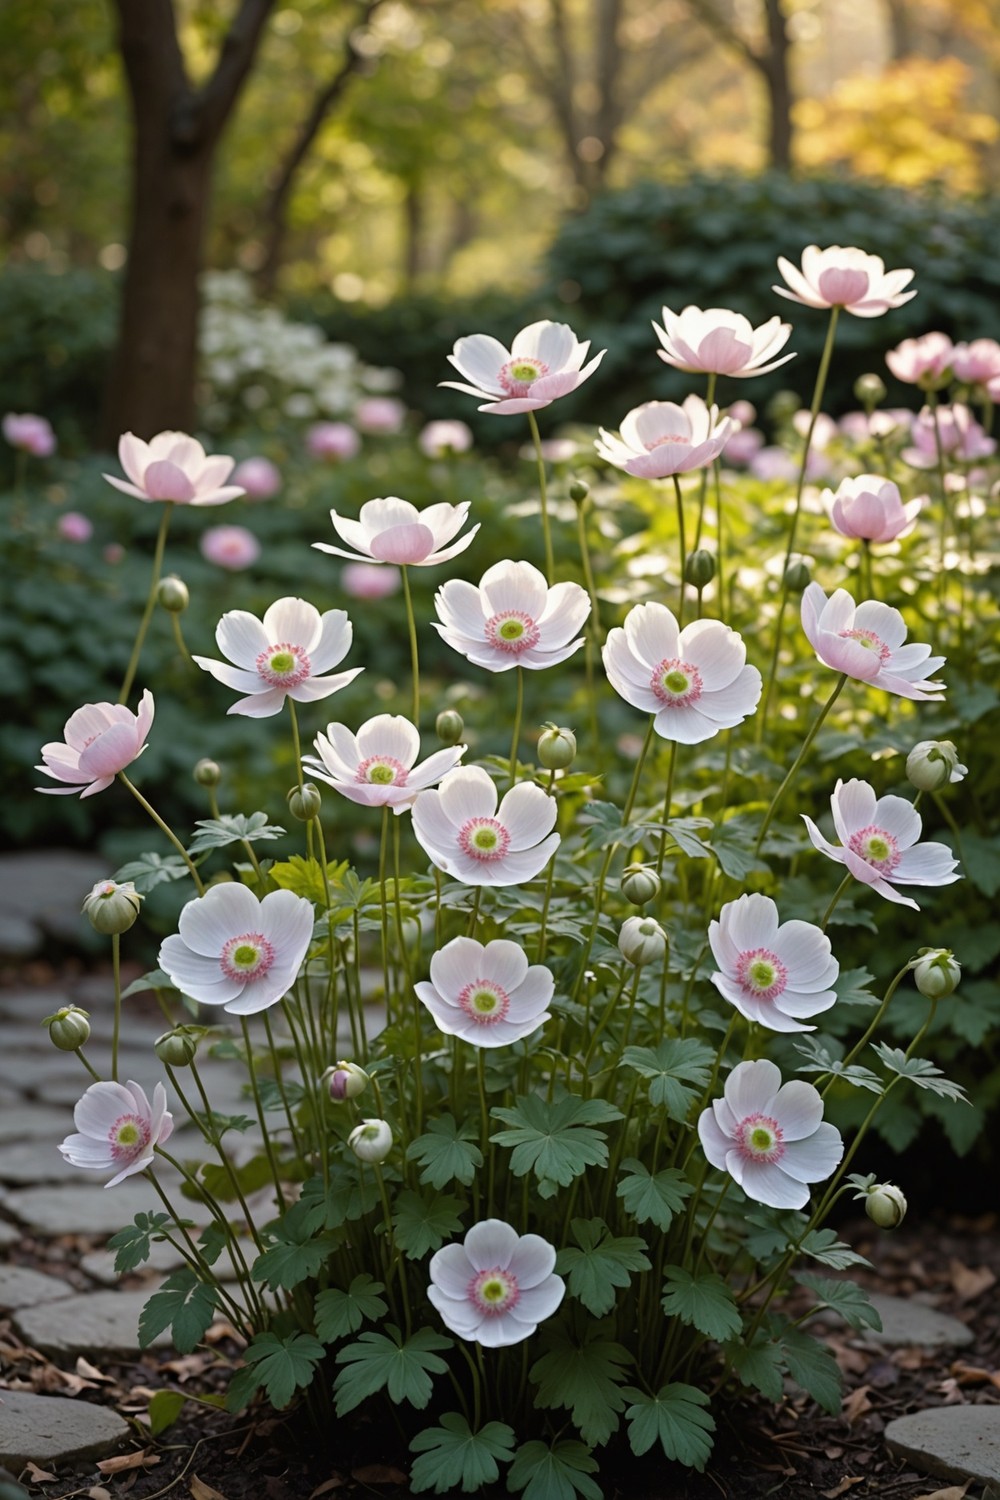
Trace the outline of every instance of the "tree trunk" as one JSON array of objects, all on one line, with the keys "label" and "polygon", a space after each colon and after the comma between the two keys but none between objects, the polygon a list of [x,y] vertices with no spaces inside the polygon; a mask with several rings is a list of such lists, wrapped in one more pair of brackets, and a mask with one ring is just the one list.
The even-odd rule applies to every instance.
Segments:
[{"label": "tree trunk", "polygon": [[791,114],[792,94],[788,63],[789,41],[781,0],[765,0],[769,49],[761,58],[761,69],[768,91],[769,115],[768,143],[769,165],[775,169],[789,171],[792,166],[793,127]]}]

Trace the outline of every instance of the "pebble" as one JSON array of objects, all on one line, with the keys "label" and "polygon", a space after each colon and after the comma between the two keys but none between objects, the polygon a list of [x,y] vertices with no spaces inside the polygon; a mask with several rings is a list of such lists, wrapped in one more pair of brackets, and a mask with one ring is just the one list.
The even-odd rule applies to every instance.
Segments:
[{"label": "pebble", "polygon": [[870,1295],[870,1301],[881,1317],[883,1327],[881,1333],[865,1328],[863,1339],[892,1347],[913,1347],[936,1348],[959,1347],[970,1344],[975,1340],[972,1331],[962,1322],[912,1299],[899,1298],[876,1293]]},{"label": "pebble", "polygon": [[63,1463],[101,1458],[126,1438],[130,1430],[126,1421],[114,1411],[82,1401],[60,1397],[5,1390],[0,1405],[0,1463],[17,1473],[30,1462],[44,1469]]},{"label": "pebble", "polygon": [[1000,1405],[954,1405],[924,1410],[899,1418],[889,1423],[885,1430],[885,1441],[891,1452],[921,1471],[950,1479],[1000,1485]]},{"label": "pebble", "polygon": [[[17,1311],[13,1317],[14,1325],[21,1337],[33,1347],[48,1355],[74,1357],[82,1354],[93,1363],[115,1356],[134,1357],[139,1353],[138,1330],[139,1316],[150,1295],[149,1290],[130,1291],[118,1289],[84,1293],[74,1293],[55,1302],[43,1303]],[[152,1347],[170,1347],[169,1331],[154,1339]]]},{"label": "pebble", "polygon": [[20,1265],[0,1265],[0,1308],[9,1312],[45,1302],[50,1302],[71,1296],[74,1290],[61,1280]]}]

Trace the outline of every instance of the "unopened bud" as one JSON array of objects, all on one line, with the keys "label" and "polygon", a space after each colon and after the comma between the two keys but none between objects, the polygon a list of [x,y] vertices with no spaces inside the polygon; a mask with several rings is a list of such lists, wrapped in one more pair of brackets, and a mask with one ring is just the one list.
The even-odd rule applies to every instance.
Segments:
[{"label": "unopened bud", "polygon": [[951,996],[957,988],[961,979],[961,967],[950,950],[926,948],[919,950],[917,958],[911,961],[914,981],[919,992],[928,999],[937,1000]]},{"label": "unopened bud", "polygon": [[198,784],[207,787],[214,787],[218,785],[221,779],[222,773],[220,766],[213,760],[204,758],[197,762],[193,770],[193,777]]},{"label": "unopened bud", "polygon": [[175,575],[169,575],[160,581],[157,588],[157,600],[161,607],[171,613],[179,614],[186,610],[190,601],[189,591],[184,581]]},{"label": "unopened bud", "polygon": [[200,1039],[204,1032],[204,1028],[181,1025],[161,1035],[154,1043],[154,1051],[159,1060],[171,1068],[180,1068],[189,1066],[195,1058]]},{"label": "unopened bud", "polygon": [[687,556],[684,571],[685,582],[698,589],[702,589],[714,579],[716,569],[715,560],[711,553],[704,549],[698,549]]},{"label": "unopened bud", "polygon": [[330,1097],[334,1102],[340,1102],[357,1097],[367,1088],[370,1081],[367,1072],[354,1062],[340,1061],[334,1066],[326,1069],[321,1080],[327,1086]]},{"label": "unopened bud", "polygon": [[892,1183],[875,1184],[868,1190],[865,1202],[866,1215],[879,1227],[885,1229],[894,1229],[902,1222],[907,1210],[907,1201],[901,1190]]},{"label": "unopened bud", "polygon": [[435,724],[436,733],[445,746],[454,746],[460,741],[464,732],[464,722],[461,715],[455,709],[448,709],[438,713]]},{"label": "unopened bud", "polygon": [[578,504],[582,504],[589,497],[590,491],[590,485],[585,481],[577,479],[570,483],[569,492],[571,500]]},{"label": "unopened bud", "polygon": [[378,1163],[385,1159],[392,1148],[393,1140],[391,1129],[385,1121],[376,1119],[365,1120],[352,1131],[348,1138],[348,1144],[355,1155],[361,1162]]},{"label": "unopened bud", "polygon": [[801,406],[800,398],[796,392],[788,390],[780,390],[770,400],[767,407],[767,414],[774,421],[779,423],[791,420]]},{"label": "unopened bud", "polygon": [[575,735],[570,729],[552,724],[546,724],[537,744],[539,762],[546,769],[551,771],[567,769],[572,763],[577,753],[577,744]]},{"label": "unopened bud", "polygon": [[855,397],[870,415],[873,409],[886,399],[887,391],[885,384],[879,375],[875,373],[866,373],[858,377],[853,386],[853,392]]},{"label": "unopened bud", "polygon": [[619,950],[627,961],[637,967],[655,962],[665,957],[668,941],[664,929],[653,918],[636,916],[627,919],[622,926],[618,941]]},{"label": "unopened bud", "polygon": [[78,1007],[71,1005],[62,1008],[52,1015],[45,1018],[42,1024],[48,1027],[49,1038],[59,1050],[70,1052],[76,1051],[83,1047],[89,1039],[91,1031],[88,1013]]},{"label": "unopened bud", "polygon": [[640,864],[631,864],[624,869],[620,886],[622,893],[631,904],[640,907],[655,899],[659,894],[661,887],[660,878],[654,869]]},{"label": "unopened bud", "polygon": [[318,817],[322,806],[322,796],[314,783],[306,782],[301,788],[297,786],[290,789],[287,795],[286,800],[292,816],[301,821],[308,822]]},{"label": "unopened bud", "polygon": [[128,931],[137,919],[143,897],[131,882],[116,883],[113,879],[96,883],[83,903],[82,910],[87,916],[95,930],[106,935],[116,935]]},{"label": "unopened bud", "polygon": [[968,768],[960,763],[955,745],[949,741],[924,741],[918,743],[908,754],[906,764],[906,774],[912,785],[922,791],[936,791],[949,784],[961,781],[967,773]]},{"label": "unopened bud", "polygon": [[784,574],[784,583],[787,590],[792,593],[802,593],[811,581],[811,571],[808,564],[803,560],[797,560],[789,565]]}]

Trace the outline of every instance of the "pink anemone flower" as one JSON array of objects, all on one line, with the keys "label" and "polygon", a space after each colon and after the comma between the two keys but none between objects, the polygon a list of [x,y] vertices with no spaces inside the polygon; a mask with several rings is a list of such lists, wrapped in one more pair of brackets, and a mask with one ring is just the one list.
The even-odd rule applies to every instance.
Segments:
[{"label": "pink anemone flower", "polygon": [[938,443],[944,456],[954,463],[971,463],[992,456],[996,450],[996,441],[989,437],[968,406],[959,403],[937,407],[936,412],[929,407],[924,407],[913,422],[910,433],[912,446],[903,449],[901,456],[911,467],[922,469],[934,469],[939,462]]},{"label": "pink anemone flower", "polygon": [[345,422],[322,422],[312,425],[306,435],[306,447],[310,456],[329,462],[345,461],[354,458],[360,452],[361,444],[360,438],[356,430]]},{"label": "pink anemone flower", "polygon": [[255,501],[264,501],[272,498],[280,492],[282,487],[282,476],[280,471],[272,461],[262,456],[254,456],[243,460],[238,464],[232,475],[233,482],[242,487],[248,499]]},{"label": "pink anemone flower", "polygon": [[504,560],[488,569],[477,587],[462,579],[449,580],[436,592],[435,607],[440,622],[430,622],[445,642],[475,664],[497,673],[519,666],[537,671],[560,663],[569,658],[584,642],[577,634],[592,609],[587,591],[574,582],[562,582],[549,587],[543,574],[529,562]]},{"label": "pink anemone flower", "polygon": [[922,503],[919,498],[904,505],[898,488],[893,482],[876,475],[865,474],[852,478],[844,478],[835,494],[828,489],[823,492],[822,500],[829,510],[831,521],[837,532],[844,537],[875,543],[887,543],[908,534],[913,528]]},{"label": "pink anemone flower", "polygon": [[967,343],[960,343],[955,346],[952,367],[956,379],[969,384],[987,385],[1000,377],[1000,343],[990,338],[980,338]]},{"label": "pink anemone flower", "polygon": [[855,316],[866,318],[876,317],[911,300],[917,291],[903,291],[915,274],[911,268],[886,272],[882,259],[854,247],[833,246],[823,250],[811,244],[801,254],[801,271],[784,257],[779,257],[777,264],[788,286],[773,286],[772,290],[789,300],[817,309],[840,307]]},{"label": "pink anemone flower", "polygon": [[279,1001],[292,988],[313,937],[314,915],[312,903],[288,890],[274,890],[260,900],[245,886],[233,882],[210,886],[205,895],[188,902],[181,911],[177,933],[164,939],[157,962],[181,992],[202,1004],[224,1006],[227,1013],[245,1016],[258,1013]]},{"label": "pink anemone flower", "polygon": [[59,1149],[65,1160],[77,1167],[114,1173],[104,1187],[115,1187],[127,1177],[145,1171],[155,1160],[155,1148],[170,1137],[173,1127],[172,1115],[166,1109],[166,1092],[162,1082],[155,1085],[152,1108],[143,1089],[131,1079],[127,1085],[108,1081],[91,1084],[74,1108],[74,1121],[78,1133],[68,1136]]},{"label": "pink anemone flower", "polygon": [[298,702],[311,702],[326,698],[352,681],[364,668],[356,668],[330,676],[320,675],[339,663],[351,647],[353,630],[345,610],[320,612],[302,598],[286,597],[269,606],[262,620],[242,610],[225,613],[217,626],[216,641],[227,663],[196,655],[191,659],[230,689],[247,694],[228,709],[227,713],[253,717],[268,717],[281,711],[287,696]]},{"label": "pink anemone flower", "polygon": [[600,364],[605,351],[599,353],[585,366],[590,341],[579,342],[568,325],[543,320],[524,328],[515,336],[510,351],[492,336],[476,334],[458,339],[448,360],[469,384],[447,381],[440,384],[476,397],[483,403],[478,410],[501,415],[511,415],[541,409],[576,389]]},{"label": "pink anemone flower", "polygon": [[473,435],[471,429],[464,422],[457,420],[433,420],[425,425],[419,434],[417,440],[419,448],[428,458],[439,458],[463,453],[469,451],[473,444]]},{"label": "pink anemone flower", "polygon": [[312,543],[315,549],[353,561],[427,567],[450,560],[468,547],[480,528],[478,523],[457,541],[453,540],[468,518],[470,501],[454,504],[439,502],[419,511],[409,502],[393,496],[370,500],[362,505],[357,521],[348,520],[331,509],[330,516],[335,531],[354,551],[322,542]]},{"label": "pink anemone flower", "polygon": [[51,425],[46,418],[32,414],[9,413],[4,416],[0,429],[7,442],[14,448],[37,458],[45,458],[52,455],[56,448],[56,439]]},{"label": "pink anemone flower", "polygon": [[242,487],[224,484],[234,467],[234,459],[223,455],[208,456],[199,441],[183,433],[166,431],[155,436],[148,444],[130,433],[123,434],[119,443],[119,460],[128,478],[128,483],[105,473],[104,478],[118,490],[147,502],[165,502],[202,507],[221,505],[244,494]]},{"label": "pink anemone flower", "polygon": [[595,447],[600,456],[615,466],[637,477],[657,479],[709,466],[722,452],[736,428],[727,416],[720,420],[718,406],[708,406],[698,395],[689,395],[680,406],[672,402],[651,401],[631,410],[622,421],[619,436],[600,428]]},{"label": "pink anemone flower", "polygon": [[257,537],[247,528],[236,525],[221,525],[207,528],[199,540],[199,549],[206,560],[229,571],[241,571],[253,565],[261,554],[261,545]]},{"label": "pink anemone flower", "polygon": [[466,885],[516,885],[535,878],[548,863],[560,842],[559,834],[551,831],[556,819],[556,802],[534,783],[516,784],[499,803],[496,785],[484,769],[474,766],[457,768],[444,777],[439,788],[421,791],[412,806],[413,833],[434,864]]},{"label": "pink anemone flower", "polygon": [[67,795],[80,792],[81,799],[96,794],[111,785],[115,777],[143,753],[154,716],[154,699],[147,688],[142,695],[137,712],[133,713],[124,705],[105,702],[85,705],[73,713],[64,725],[64,742],[50,742],[42,747],[43,764],[34,768],[56,780],[69,784],[59,787],[40,787],[35,790],[48,794]]},{"label": "pink anemone flower", "polygon": [[739,378],[769,373],[795,357],[794,352],[775,358],[787,342],[793,327],[776,316],[755,329],[746,317],[729,309],[713,308],[703,310],[693,305],[684,308],[679,315],[664,305],[662,312],[664,328],[654,322],[653,327],[662,346],[656,353],[666,363],[689,373],[711,373]]},{"label": "pink anemone flower", "polygon": [[949,382],[952,372],[951,368],[955,347],[948,335],[941,332],[930,332],[920,337],[906,340],[885,354],[886,364],[892,374],[903,383],[919,385],[923,389],[939,389]]},{"label": "pink anemone flower", "polygon": [[772,899],[759,894],[746,894],[722,906],[718,920],[709,925],[709,943],[720,970],[710,976],[718,991],[746,1018],[776,1032],[789,1033],[815,1030],[801,1022],[833,1007],[837,997],[832,988],[839,974],[839,962],[832,956],[830,940],[817,926],[796,919],[779,925],[778,909]]},{"label": "pink anemone flower", "polygon": [[420,736],[414,725],[403,716],[382,714],[369,719],[355,734],[342,723],[329,723],[325,734],[318,734],[314,742],[318,756],[304,756],[303,767],[353,802],[368,806],[390,806],[397,815],[409,809],[419,792],[432,786],[458,764],[468,746],[458,745],[438,750],[420,764],[415,764],[420,751]]},{"label": "pink anemone flower", "polygon": [[918,643],[906,644],[907,629],[900,611],[879,601],[865,601],[858,605],[847,591],[839,588],[828,599],[820,585],[812,581],[804,591],[801,604],[802,627],[821,662],[836,671],[902,697],[919,701],[937,700],[945,693],[945,684],[928,676],[939,669],[947,658],[930,656],[931,646]]},{"label": "pink anemone flower", "polygon": [[950,884],[962,878],[956,871],[957,861],[947,846],[937,843],[919,843],[923,820],[909,801],[893,794],[877,799],[873,787],[857,779],[845,783],[838,779],[830,804],[840,847],[826,840],[809,816],[802,815],[813,845],[888,900],[919,910],[918,903],[894,889],[898,884],[938,886]]},{"label": "pink anemone flower", "polygon": [[448,1328],[462,1338],[489,1347],[503,1347],[520,1342],[534,1334],[538,1324],[556,1312],[563,1298],[566,1284],[554,1273],[556,1249],[534,1233],[520,1236],[512,1227],[499,1219],[487,1219],[471,1227],[462,1243],[447,1244],[435,1253],[429,1264],[430,1284],[427,1295]]},{"label": "pink anemone flower", "polygon": [[820,1094],[812,1085],[797,1079],[783,1084],[778,1066],[767,1060],[741,1062],[729,1073],[722,1098],[714,1101],[698,1118],[698,1134],[710,1165],[729,1173],[751,1200],[779,1209],[802,1209],[809,1199],[809,1183],[828,1179],[842,1159],[844,1146],[838,1129],[822,1120],[823,1106]]},{"label": "pink anemone flower", "polygon": [[432,956],[430,963],[430,980],[417,983],[414,990],[442,1033],[459,1037],[477,1047],[492,1048],[506,1045],[529,1036],[551,1018],[546,1008],[554,993],[554,977],[544,965],[529,965],[521,945],[500,938],[484,945],[471,938],[459,935]]}]

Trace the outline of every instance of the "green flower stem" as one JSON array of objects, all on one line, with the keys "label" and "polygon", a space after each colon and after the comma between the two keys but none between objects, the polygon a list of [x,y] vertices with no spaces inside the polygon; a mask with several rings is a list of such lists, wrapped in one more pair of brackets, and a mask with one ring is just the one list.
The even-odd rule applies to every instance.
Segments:
[{"label": "green flower stem", "polygon": [[803,762],[818,732],[848,680],[848,674],[844,673],[839,675],[833,691],[809,729],[797,756],[774,796],[764,818],[755,844],[753,853],[755,858],[759,855],[763,842],[780,803]]},{"label": "green flower stem", "polygon": [[379,890],[381,914],[381,955],[384,997],[388,1017],[390,1010],[390,1000],[392,988],[390,976],[388,899],[387,895],[388,819],[390,815],[388,806],[384,806],[382,810],[379,855]]},{"label": "green flower stem", "polygon": [[483,1048],[476,1047],[476,1066],[481,1119],[481,1137],[480,1148],[485,1162],[488,1162],[488,1173],[487,1206],[488,1216],[492,1216],[495,1199],[495,1154],[491,1148],[489,1137],[490,1129],[490,1114],[486,1091],[485,1068],[485,1052]]},{"label": "green flower stem", "polygon": [[[888,987],[875,1016],[861,1038],[842,1060],[841,1069],[846,1068],[859,1056],[880,1024],[896,991],[910,969],[908,963],[895,975]],[[830,1079],[821,1092],[823,1099],[837,1081],[836,1073]]]},{"label": "green flower stem", "polygon": [[287,1204],[273,1145],[266,1123],[253,1056],[253,1048],[246,1016],[240,1016],[240,1023],[246,1052],[249,1078],[259,1124],[263,1138],[278,1203],[281,1213],[285,1211]]},{"label": "green flower stem", "polygon": [[[955,851],[961,862],[966,863],[962,849],[960,830],[945,800],[938,791],[934,791],[931,795],[936,806],[947,824],[955,839]],[[919,800],[919,794],[914,803],[915,808]]]},{"label": "green flower stem", "polygon": [[662,820],[664,827],[661,833],[656,868],[657,874],[661,875],[665,857],[668,834],[666,826],[669,821],[673,794],[673,789],[678,751],[678,741],[672,741],[670,746],[667,779],[665,788]]},{"label": "green flower stem", "polygon": [[479,918],[483,887],[480,885],[475,888],[475,893],[467,936],[474,937]]},{"label": "green flower stem", "polygon": [[685,581],[685,570],[687,554],[685,536],[685,522],[683,500],[679,477],[676,473],[672,476],[675,495],[679,542],[679,582],[678,611],[677,618],[679,627],[683,628],[684,623],[686,586]]},{"label": "green flower stem", "polygon": [[[294,1114],[284,1083],[282,1062],[268,1012],[266,1008],[261,1014],[274,1067],[274,1078],[288,1124],[294,1150],[298,1156],[304,1159],[307,1153],[302,1136],[295,1121]],[[303,1076],[303,1087],[310,1089],[310,1079],[315,1076],[314,1071],[308,1067],[294,1023],[291,1005],[286,997],[280,1003],[287,1024],[300,1070]]]},{"label": "green flower stem", "polygon": [[482,1408],[482,1383],[479,1370],[473,1357],[468,1348],[466,1341],[458,1339],[458,1346],[468,1365],[472,1379],[473,1403],[474,1414],[473,1421],[473,1431],[478,1432],[480,1427]]},{"label": "green flower stem", "polygon": [[716,573],[717,607],[720,620],[726,623],[729,612],[726,597],[725,566],[724,507],[721,478],[721,467],[720,460],[716,459],[712,466],[716,508]]},{"label": "green flower stem", "polygon": [[554,559],[548,511],[545,464],[537,422],[534,412],[529,410],[527,415],[535,451],[538,473],[541,517],[545,555],[545,569],[547,581],[550,587],[554,584]]},{"label": "green flower stem", "polygon": [[[258,1250],[263,1250],[263,1245],[231,1159],[223,1144],[222,1135],[212,1124],[213,1110],[199,1070],[193,1058],[189,1066],[205,1112],[205,1125],[203,1133],[214,1146],[226,1171],[241,1208],[250,1234]],[[167,1065],[168,1076],[189,1117],[198,1124],[197,1116],[185,1098],[174,1071]]]},{"label": "green flower stem", "polygon": [[[416,1118],[414,1132],[417,1136],[423,1132],[424,1098],[421,1037],[423,1020],[422,1004],[415,990],[409,952],[406,945],[402,911],[400,841],[400,818],[392,813],[394,888],[394,906],[397,941],[406,978],[407,991],[412,997],[414,1012],[414,1024],[417,1049],[413,1070]],[[384,814],[390,815],[387,807]]]},{"label": "green flower stem", "polygon": [[[367,1061],[369,1051],[363,991],[361,979],[360,957],[361,947],[360,916],[359,910],[355,907],[352,918],[353,946],[353,969],[356,1013],[363,1059]],[[352,1043],[354,1040],[354,1012],[352,1008]]]},{"label": "green flower stem", "polygon": [[123,771],[119,771],[118,778],[132,794],[141,806],[157,825],[184,860],[190,872],[199,896],[204,896],[205,888],[197,869],[184,846],[147,800],[129,779]]},{"label": "green flower stem", "polygon": [[148,628],[156,602],[156,594],[161,574],[166,541],[174,502],[165,502],[155,548],[150,588],[118,700],[120,705],[127,702],[135,677]]},{"label": "green flower stem", "polygon": [[591,604],[590,624],[596,636],[601,631],[600,610],[592,566],[587,535],[586,516],[589,502],[585,500],[577,504],[577,521],[578,537],[581,565],[587,590]]},{"label": "green flower stem", "polygon": [[[168,1208],[178,1230],[196,1259],[201,1280],[214,1284],[221,1298],[227,1302],[245,1328],[248,1316],[227,1293],[198,1247],[179,1221],[178,1217],[150,1168],[146,1174],[153,1181],[162,1200]],[[157,1155],[174,1167],[197,1192],[209,1208],[213,1216],[225,1233],[227,1241],[231,1241],[232,1233],[226,1213],[211,1193],[186,1169],[182,1163],[158,1145],[156,1151]]]},{"label": "green flower stem", "polygon": [[[536,963],[542,963],[545,956],[547,940],[546,926],[553,888],[555,863],[555,855],[548,864],[543,902],[539,924],[539,936]],[[549,772],[548,784],[546,788],[548,795],[555,797],[554,786],[556,778],[555,770]]]},{"label": "green flower stem", "polygon": [[120,934],[116,932],[111,936],[114,1002],[111,1067],[111,1077],[114,1082],[118,1082],[118,1060],[122,1001],[120,963]]},{"label": "green flower stem", "polygon": [[[590,1065],[599,1039],[617,1009],[628,983],[630,966],[623,964],[621,981],[594,1030],[583,1058],[581,1071],[585,1085],[587,1084]],[[632,969],[633,980],[632,991],[632,1005],[638,985],[640,970],[638,966]]]},{"label": "green flower stem", "polygon": [[[727,1193],[732,1185],[733,1179],[727,1176],[714,1206],[711,1211],[704,1227],[700,1233],[700,1241],[698,1246],[692,1271],[692,1275],[696,1276],[709,1245],[710,1233]],[[685,1265],[688,1259],[685,1255]]]},{"label": "green flower stem", "polygon": [[516,700],[510,756],[509,785],[511,789],[515,785],[517,772],[518,756],[523,710],[524,688],[524,676],[523,669],[518,664],[515,668],[516,682]]},{"label": "green flower stem", "polygon": [[95,1069],[85,1055],[81,1048],[75,1048],[75,1053],[93,1080],[98,1082],[102,1081],[100,1075]]},{"label": "green flower stem", "polygon": [[841,898],[855,878],[849,871],[838,886],[825,912],[820,925],[821,931],[825,932],[833,914]]},{"label": "green flower stem", "polygon": [[[702,468],[695,536],[692,550],[696,551],[699,548],[703,529],[709,474],[709,467]],[[707,372],[705,403],[710,409],[715,400],[715,393],[717,381],[717,372]]]},{"label": "green flower stem", "polygon": [[383,1174],[379,1163],[371,1163],[378,1186],[386,1230],[386,1245],[387,1265],[390,1271],[394,1271],[398,1280],[401,1301],[403,1306],[406,1338],[412,1334],[412,1313],[410,1305],[405,1266],[401,1254],[395,1246],[395,1233],[392,1220],[390,1203]]},{"label": "green flower stem", "polygon": [[174,638],[181,658],[189,667],[194,668],[195,664],[184,639],[179,614],[171,611],[171,621]]},{"label": "green flower stem", "polygon": [[401,569],[411,657],[412,701],[412,721],[415,727],[419,728],[420,701],[420,691],[418,645],[415,619],[407,566],[401,564]]},{"label": "green flower stem", "polygon": [[940,515],[939,536],[938,592],[940,606],[944,606],[947,589],[947,574],[946,567],[948,526],[950,521],[945,458],[942,441],[937,396],[933,390],[927,390],[925,394],[932,417],[934,431],[936,462],[935,466],[940,491],[941,509]]}]

